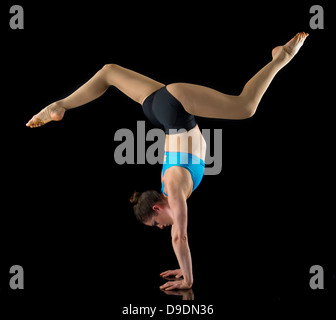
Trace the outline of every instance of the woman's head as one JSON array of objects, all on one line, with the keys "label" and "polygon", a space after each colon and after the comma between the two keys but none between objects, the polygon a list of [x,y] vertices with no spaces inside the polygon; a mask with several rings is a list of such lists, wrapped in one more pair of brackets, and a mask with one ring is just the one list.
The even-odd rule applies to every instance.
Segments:
[{"label": "woman's head", "polygon": [[135,191],[130,200],[133,205],[133,209],[137,220],[146,225],[151,226],[156,226],[162,229],[165,227],[173,224],[173,217],[172,212],[169,206],[168,202],[164,196],[156,191],[152,190],[141,193]]}]

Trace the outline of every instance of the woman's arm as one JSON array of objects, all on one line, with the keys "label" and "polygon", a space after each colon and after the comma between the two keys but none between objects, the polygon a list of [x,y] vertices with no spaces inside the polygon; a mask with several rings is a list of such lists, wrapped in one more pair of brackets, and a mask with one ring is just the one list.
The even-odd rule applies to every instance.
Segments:
[{"label": "woman's arm", "polygon": [[187,229],[187,209],[186,198],[181,190],[173,186],[169,187],[168,185],[168,195],[169,193],[168,202],[170,207],[173,212],[174,216],[174,223],[172,227],[172,243],[174,251],[183,274],[183,280],[180,280],[168,282],[161,287],[161,289],[169,290],[178,289],[188,289],[192,287],[193,283],[192,262],[191,255],[188,242]]},{"label": "woman's arm", "polygon": [[184,280],[188,287],[191,288],[193,283],[192,262],[192,260],[188,242],[187,233],[184,234],[186,235],[180,236],[178,231],[176,231],[176,226],[175,228],[173,224],[172,229],[172,242],[173,248],[181,269],[183,274]]}]

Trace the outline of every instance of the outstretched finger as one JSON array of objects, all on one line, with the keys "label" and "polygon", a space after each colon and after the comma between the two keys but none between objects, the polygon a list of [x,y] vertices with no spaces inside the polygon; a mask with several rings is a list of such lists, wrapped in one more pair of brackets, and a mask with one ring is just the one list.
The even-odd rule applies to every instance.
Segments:
[{"label": "outstretched finger", "polygon": [[160,289],[163,290],[171,290],[172,287],[175,287],[175,283],[172,281],[168,281],[170,282],[166,282],[164,285],[160,286]]},{"label": "outstretched finger", "polygon": [[159,275],[162,277],[166,277],[174,274],[174,271],[173,270],[170,270],[163,272]]},{"label": "outstretched finger", "polygon": [[167,291],[174,290],[178,288],[178,284],[177,281],[173,281],[170,286],[165,289],[165,291]]}]

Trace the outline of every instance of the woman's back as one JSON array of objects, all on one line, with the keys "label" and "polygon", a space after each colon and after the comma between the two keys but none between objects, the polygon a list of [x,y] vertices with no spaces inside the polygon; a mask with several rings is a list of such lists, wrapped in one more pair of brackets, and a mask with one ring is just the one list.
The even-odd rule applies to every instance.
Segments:
[{"label": "woman's back", "polygon": [[166,134],[165,152],[177,152],[188,153],[193,155],[199,158],[205,162],[206,146],[206,142],[197,124],[193,129],[179,133],[167,135]]}]

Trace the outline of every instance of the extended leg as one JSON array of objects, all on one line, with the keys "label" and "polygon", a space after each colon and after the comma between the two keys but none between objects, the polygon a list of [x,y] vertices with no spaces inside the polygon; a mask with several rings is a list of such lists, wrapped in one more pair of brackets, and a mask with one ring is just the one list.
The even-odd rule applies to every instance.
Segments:
[{"label": "extended leg", "polygon": [[277,72],[287,64],[291,60],[301,47],[308,34],[303,33],[299,33],[284,46],[277,47],[272,50],[273,60],[258,72],[245,86],[241,94],[238,96],[227,95],[212,89],[205,87],[191,84],[181,83],[172,84],[167,86],[167,90],[181,102],[186,111],[197,116],[212,118],[231,119],[244,119],[252,116],[256,110],[261,99]]},{"label": "extended leg", "polygon": [[146,97],[163,86],[164,85],[145,76],[130,70],[114,64],[106,65],[100,70],[87,82],[69,96],[64,99],[60,100],[49,105],[32,118],[26,125],[30,127],[38,127],[53,120],[58,121],[62,119],[66,110],[76,108],[100,97],[111,85],[116,87],[133,100],[141,104]]}]

